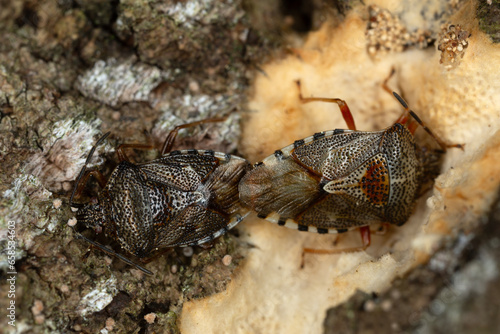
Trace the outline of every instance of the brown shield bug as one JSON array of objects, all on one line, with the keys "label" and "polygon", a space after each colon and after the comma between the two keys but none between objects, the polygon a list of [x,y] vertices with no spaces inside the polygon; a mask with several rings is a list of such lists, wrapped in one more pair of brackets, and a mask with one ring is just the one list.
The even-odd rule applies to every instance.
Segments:
[{"label": "brown shield bug", "polygon": [[[92,149],[76,181],[70,200],[70,205],[77,208],[77,221],[115,241],[127,252],[139,258],[147,258],[160,249],[165,248],[200,245],[209,242],[225,233],[237,224],[248,214],[248,210],[240,205],[238,191],[238,184],[249,167],[249,163],[240,157],[208,150],[194,150],[171,151],[178,130],[210,122],[218,122],[225,119],[209,119],[178,126],[169,133],[161,151],[161,157],[153,161],[135,164],[130,161],[125,153],[126,148],[150,150],[155,147],[151,144],[121,144],[116,151],[120,162],[107,181],[101,172],[96,169],[86,169],[96,148],[110,133],[104,134]],[[102,190],[87,204],[74,203],[73,199],[82,192],[90,176],[95,177]],[[85,237],[78,232],[76,237],[84,239],[100,249],[119,258],[149,274],[150,272],[109,248]]]},{"label": "brown shield bug", "polygon": [[[356,131],[354,120],[345,100],[333,98],[303,98],[300,92],[300,82],[296,81],[299,88],[299,97],[302,103],[318,101],[337,103],[349,130],[334,130],[321,132],[295,142],[254,165],[254,168],[243,177],[239,187],[241,203],[256,211],[259,217],[286,227],[323,234],[328,233],[341,233],[353,228],[360,228],[364,247],[344,250],[349,251],[365,249],[370,245],[370,232],[369,225],[376,223],[404,224],[410,216],[422,185],[428,177],[426,173],[431,162],[437,160],[431,155],[440,155],[449,147],[433,134],[430,130],[407,105],[399,95],[393,93],[405,110],[398,120],[392,126],[380,131]],[[442,150],[429,151],[416,144],[414,136],[418,123],[437,141]],[[331,251],[304,249],[309,252],[326,253]],[[449,145],[457,147],[461,145]]]}]

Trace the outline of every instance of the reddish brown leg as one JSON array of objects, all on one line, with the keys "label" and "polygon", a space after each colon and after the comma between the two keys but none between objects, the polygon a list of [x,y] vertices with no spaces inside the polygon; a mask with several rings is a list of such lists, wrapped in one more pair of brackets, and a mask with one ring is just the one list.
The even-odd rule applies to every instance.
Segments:
[{"label": "reddish brown leg", "polygon": [[117,149],[116,150],[117,155],[120,162],[124,161],[131,162],[125,152],[125,150],[130,149],[151,150],[155,148],[154,144],[152,140],[147,131],[143,131],[147,137],[148,141],[147,143],[131,143],[123,144],[119,145]]},{"label": "reddish brown leg", "polygon": [[142,144],[138,143],[132,143],[128,144],[120,144],[116,150],[117,155],[120,162],[125,161],[131,162],[130,161],[128,157],[125,152],[126,149],[134,149],[147,150],[151,150],[155,148],[153,143]]},{"label": "reddish brown leg", "polygon": [[359,247],[355,247],[343,249],[320,249],[304,248],[303,251],[304,253],[325,254],[333,254],[344,253],[357,252],[362,251],[367,249],[371,243],[371,234],[369,226],[364,226],[359,229],[360,231],[362,241],[363,245]]},{"label": "reddish brown leg", "polygon": [[364,226],[360,228],[360,232],[362,240],[363,245],[361,248],[361,250],[365,250],[370,246],[371,242],[371,232],[369,228],[369,226]]},{"label": "reddish brown leg", "polygon": [[182,129],[196,126],[202,124],[209,123],[222,122],[226,120],[228,118],[224,117],[223,118],[219,118],[207,119],[190,123],[185,124],[177,126],[169,133],[164,143],[161,152],[162,156],[163,155],[171,151],[172,147],[177,135],[179,130]]},{"label": "reddish brown leg", "polygon": [[[228,118],[224,117],[221,118],[206,119],[177,126],[168,134],[166,139],[162,147],[161,156],[171,151],[174,142],[180,129],[192,127],[202,124],[208,123],[223,122]],[[124,144],[120,145],[117,149],[117,154],[121,162],[122,161],[130,161],[124,151],[126,149],[132,148],[133,149],[138,149],[149,150],[154,148],[153,143],[141,144]]]},{"label": "reddish brown leg", "polygon": [[336,103],[339,107],[343,117],[347,125],[348,129],[352,130],[356,130],[355,122],[349,108],[345,101],[337,98],[330,98],[312,97],[304,98],[301,91],[301,84],[299,79],[296,82],[299,92],[299,98],[301,103],[318,102]]}]

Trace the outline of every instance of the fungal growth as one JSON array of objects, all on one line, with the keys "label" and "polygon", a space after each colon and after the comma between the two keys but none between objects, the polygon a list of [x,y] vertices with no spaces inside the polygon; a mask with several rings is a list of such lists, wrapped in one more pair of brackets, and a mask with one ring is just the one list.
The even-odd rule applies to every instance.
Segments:
[{"label": "fungal growth", "polygon": [[390,53],[402,52],[410,46],[415,46],[419,48],[423,48],[427,46],[431,40],[429,31],[419,29],[413,32],[409,31],[399,18],[395,16],[388,10],[372,4],[369,8],[369,22],[365,33],[367,40],[367,48],[368,54],[372,57],[381,56]]},{"label": "fungal growth", "polygon": [[462,29],[460,25],[450,25],[447,27],[443,27],[441,36],[438,48],[441,52],[440,64],[442,64],[446,69],[451,70],[458,66],[465,53],[468,46],[468,41],[467,41],[470,36],[469,32]]}]

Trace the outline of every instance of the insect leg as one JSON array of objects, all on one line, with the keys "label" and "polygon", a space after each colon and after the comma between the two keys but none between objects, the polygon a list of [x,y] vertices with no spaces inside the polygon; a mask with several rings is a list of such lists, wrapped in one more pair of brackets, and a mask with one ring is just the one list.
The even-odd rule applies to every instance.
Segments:
[{"label": "insect leg", "polygon": [[301,91],[301,83],[299,79],[296,82],[299,92],[299,98],[301,103],[318,102],[316,101],[323,102],[332,103],[336,103],[339,107],[343,117],[347,125],[348,129],[352,130],[356,130],[355,122],[348,106],[346,102],[343,100],[336,98],[309,97],[304,98]]},{"label": "insect leg", "polygon": [[180,125],[175,127],[168,135],[164,143],[161,152],[162,156],[163,155],[171,151],[172,147],[177,135],[179,130],[182,129],[196,126],[202,124],[209,123],[222,122],[226,120],[228,118],[224,117],[223,118],[219,118],[207,119]]},{"label": "insect leg", "polygon": [[153,144],[147,144],[131,143],[129,144],[123,144],[119,145],[116,151],[118,156],[119,161],[126,161],[130,162],[130,160],[126,154],[125,151],[127,149],[134,149],[151,150],[155,148]]},{"label": "insect leg", "polygon": [[[414,134],[418,126],[410,116],[409,112],[409,108],[403,112],[403,113],[398,119],[395,123],[400,123],[398,124],[406,125],[411,133]],[[393,76],[394,75],[396,71],[394,67],[393,68],[392,66],[391,71],[381,85],[384,90],[385,91],[391,95],[393,95],[393,90],[389,87],[388,82]]]},{"label": "insect leg", "polygon": [[125,161],[131,162],[130,161],[128,157],[125,152],[126,149],[136,149],[147,150],[151,150],[155,148],[154,144],[146,130],[145,132],[146,134],[148,139],[148,143],[133,143],[123,144],[119,145],[117,149],[116,150],[117,155],[120,162]]},{"label": "insect leg", "polygon": [[371,242],[371,232],[369,226],[364,226],[360,228],[360,232],[363,244],[363,245],[360,250],[365,250],[370,246]]},{"label": "insect leg", "polygon": [[341,249],[320,249],[304,248],[302,253],[325,254],[330,254],[349,253],[362,251],[367,249],[371,243],[371,234],[369,226],[364,226],[359,228],[363,246]]}]

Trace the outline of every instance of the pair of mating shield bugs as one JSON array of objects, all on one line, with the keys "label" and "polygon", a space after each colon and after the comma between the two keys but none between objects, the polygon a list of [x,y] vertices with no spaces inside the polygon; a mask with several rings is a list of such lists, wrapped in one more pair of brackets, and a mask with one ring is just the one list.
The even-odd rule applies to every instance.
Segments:
[{"label": "pair of mating shield bugs", "polygon": [[[97,169],[86,169],[95,149],[110,133],[105,134],[92,149],[76,181],[70,200],[70,205],[78,208],[76,220],[99,233],[104,231],[105,236],[118,242],[126,252],[142,259],[150,257],[161,248],[201,245],[222,235],[242,220],[252,208],[260,217],[283,226],[319,233],[337,233],[360,227],[364,250],[370,243],[369,225],[376,223],[404,224],[410,215],[421,188],[428,176],[429,164],[436,160],[428,156],[437,156],[448,148],[416,115],[399,95],[393,93],[406,110],[392,126],[380,131],[357,131],[351,112],[344,100],[325,98],[303,98],[297,81],[301,103],[320,101],[337,103],[349,129],[326,131],[298,140],[251,167],[246,160],[236,156],[207,150],[170,151],[179,129],[222,120],[210,119],[178,126],[168,134],[161,152],[161,157],[150,162],[133,164],[125,153],[125,149],[154,149],[152,144],[126,144],[118,146],[117,153],[120,162],[107,181]],[[73,203],[74,198],[79,196],[90,176],[95,177],[102,188],[98,196],[86,204]],[[416,144],[414,134],[419,124],[438,142],[442,150],[429,151]],[[77,236],[149,274],[151,272],[109,248],[89,239],[78,233]]]}]

